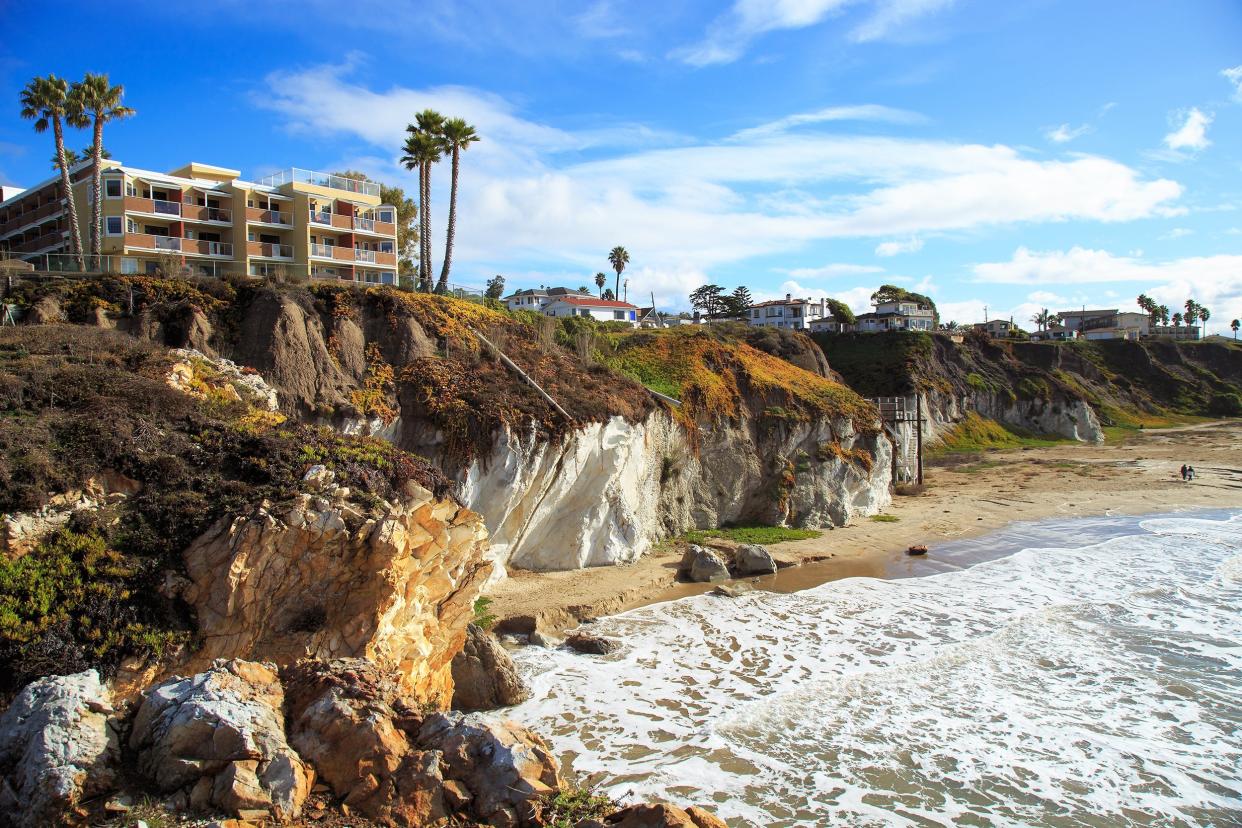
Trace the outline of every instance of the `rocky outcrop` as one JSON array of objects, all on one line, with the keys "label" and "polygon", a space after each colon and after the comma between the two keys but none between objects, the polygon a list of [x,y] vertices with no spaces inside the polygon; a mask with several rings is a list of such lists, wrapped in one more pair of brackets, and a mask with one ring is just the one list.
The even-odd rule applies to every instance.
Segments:
[{"label": "rocky outcrop", "polygon": [[365,515],[338,490],[332,498],[308,494],[280,507],[265,504],[245,515],[222,520],[185,550],[184,563],[191,582],[182,595],[196,610],[202,645],[196,665],[224,657],[256,659],[287,665],[307,656],[324,659],[362,656],[400,675],[403,689],[418,701],[447,705],[452,689],[451,660],[464,640],[475,597],[488,576],[485,526],[478,515],[411,482],[401,503],[385,503]]},{"label": "rocky outcrop", "polygon": [[283,690],[273,665],[234,660],[218,662],[209,670],[189,678],[175,678],[154,687],[146,695],[134,720],[129,742],[137,757],[138,770],[162,793],[182,795],[185,806],[193,810],[217,809],[238,817],[240,811],[266,811],[279,820],[297,818],[313,783],[313,772],[285,740],[283,721]]},{"label": "rocky outcrop", "polygon": [[436,824],[447,816],[440,754],[433,750],[420,750],[412,740],[422,722],[417,713],[403,708],[397,682],[364,659],[344,659],[331,662],[303,662],[288,670],[286,676],[289,740],[301,756],[315,767],[320,779],[350,808],[384,825],[419,826]]},{"label": "rocky outcrop", "polygon": [[546,743],[530,731],[510,721],[496,722],[476,714],[431,714],[420,729],[418,739],[423,747],[440,752],[446,775],[463,783],[469,793],[470,810],[477,819],[494,826],[514,828],[536,824],[541,800],[563,786],[557,763]]},{"label": "rocky outcrop", "polygon": [[207,365],[212,374],[209,380],[211,385],[217,388],[233,388],[239,400],[243,392],[250,403],[263,410],[276,411],[279,407],[277,391],[255,370],[243,368],[230,360],[220,357],[214,357],[194,349],[173,349],[170,353],[178,360],[171,367],[167,378],[170,386],[192,396],[203,396],[203,391],[198,388],[195,381],[203,382],[197,375],[196,363],[201,362]]},{"label": "rocky outcrop", "polygon": [[927,418],[924,439],[930,442],[938,439],[941,433],[959,421],[970,411],[1003,424],[1039,434],[1053,435],[1082,442],[1103,443],[1104,434],[1096,413],[1085,400],[1065,399],[1014,399],[1011,394],[989,391],[975,391],[958,395],[930,389],[922,395],[923,410]]},{"label": "rocky outcrop", "polygon": [[564,643],[572,649],[583,654],[600,655],[605,655],[619,649],[620,645],[617,641],[590,633],[584,632],[576,632],[567,636]]},{"label": "rocky outcrop", "polygon": [[489,710],[518,704],[530,698],[530,691],[518,675],[511,657],[495,637],[485,630],[473,624],[468,627],[465,645],[452,661],[453,693],[452,706],[454,710],[469,711]]},{"label": "rocky outcrop", "polygon": [[642,804],[627,807],[603,819],[602,825],[611,828],[726,828],[725,823],[709,812],[696,806],[683,809],[667,804]]},{"label": "rocky outcrop", "polygon": [[44,505],[36,511],[5,514],[0,517],[0,552],[10,559],[22,557],[53,532],[66,526],[78,511],[94,511],[104,506],[113,504],[140,491],[142,487],[139,483],[111,469],[87,480],[83,487],[50,497]]},{"label": "rocky outcrop", "polygon": [[471,464],[458,491],[466,504],[486,515],[497,563],[531,570],[556,570],[623,563],[636,559],[662,538],[692,529],[741,522],[818,527],[842,524],[877,511],[889,502],[890,444],[885,438],[860,434],[848,420],[783,423],[766,431],[753,422],[720,423],[701,436],[697,448],[683,425],[662,409],[636,425],[619,418],[578,428],[558,443],[506,432],[489,459]]},{"label": "rocky outcrop", "polygon": [[0,718],[0,822],[24,828],[37,828],[84,820],[90,813],[83,803],[110,790],[116,778],[120,754],[116,725],[108,693],[97,672],[90,670],[73,675],[43,678],[25,687]]}]

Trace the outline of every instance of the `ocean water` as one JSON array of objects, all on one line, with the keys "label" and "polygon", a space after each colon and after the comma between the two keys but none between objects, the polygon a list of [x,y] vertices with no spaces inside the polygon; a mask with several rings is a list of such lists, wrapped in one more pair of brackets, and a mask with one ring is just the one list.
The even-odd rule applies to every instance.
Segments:
[{"label": "ocean water", "polygon": [[575,775],[626,801],[656,798],[709,805],[733,826],[1149,826],[1242,826],[1242,512],[1026,524],[1006,533],[940,548],[895,581],[856,577],[789,594],[759,592],[732,599],[705,595],[642,608],[597,622],[590,630],[624,641],[623,649],[604,658],[526,646],[514,655],[535,696],[507,714],[545,734]]}]

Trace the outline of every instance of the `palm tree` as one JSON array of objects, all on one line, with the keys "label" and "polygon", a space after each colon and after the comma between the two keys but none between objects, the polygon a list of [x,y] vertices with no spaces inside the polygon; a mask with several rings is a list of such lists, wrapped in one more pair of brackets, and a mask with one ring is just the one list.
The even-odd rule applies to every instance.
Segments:
[{"label": "palm tree", "polygon": [[461,118],[453,118],[444,122],[441,132],[445,149],[451,156],[451,179],[450,200],[447,224],[446,244],[443,264],[436,292],[444,292],[447,288],[455,233],[456,203],[457,198],[460,155],[471,144],[480,140],[474,128]]},{"label": "palm tree", "polygon": [[67,204],[70,222],[72,250],[76,255],[80,269],[85,270],[81,236],[66,156],[63,126],[68,110],[68,82],[52,74],[45,77],[36,77],[27,84],[20,95],[21,115],[24,119],[34,120],[34,130],[39,133],[45,132],[50,124],[53,129],[57,157],[61,175],[61,184]]},{"label": "palm tree", "polygon": [[1198,317],[1198,304],[1192,299],[1187,299],[1184,304],[1185,309],[1186,311],[1183,317],[1187,322],[1189,324]]},{"label": "palm tree", "polygon": [[595,279],[595,284],[599,290],[600,298],[603,298],[603,290],[606,283],[606,275],[602,272],[597,272]]},{"label": "palm tree", "polygon": [[1035,323],[1040,331],[1042,331],[1051,323],[1052,315],[1047,308],[1043,308],[1036,314],[1031,317],[1031,321]]},{"label": "palm tree", "polygon": [[1155,312],[1158,313],[1161,324],[1168,325],[1170,320],[1169,313],[1169,308],[1165,305],[1160,305]]},{"label": "palm tree", "polygon": [[429,109],[416,116],[417,125],[411,124],[407,126],[408,137],[403,148],[404,154],[399,161],[409,170],[419,170],[419,219],[420,223],[419,254],[420,281],[422,289],[429,290],[431,274],[430,213],[430,166],[439,161],[444,149],[442,140],[437,133],[440,116]]},{"label": "palm tree", "polygon": [[124,89],[121,85],[111,86],[107,75],[87,72],[82,81],[74,83],[69,94],[71,122],[74,126],[83,127],[90,125],[94,128],[91,152],[93,163],[93,177],[92,188],[94,207],[90,236],[91,250],[94,255],[99,256],[102,237],[102,192],[103,128],[106,123],[133,116],[136,110],[121,104]]},{"label": "palm tree", "polygon": [[1233,332],[1235,341],[1237,340],[1238,336],[1239,329],[1242,328],[1242,320],[1235,319],[1230,322],[1230,327]]},{"label": "palm tree", "polygon": [[1210,319],[1211,315],[1210,311],[1205,307],[1199,305],[1198,314],[1199,319],[1204,325],[1203,336],[1207,335],[1206,323]]},{"label": "palm tree", "polygon": [[1180,327],[1183,318],[1182,314],[1179,312],[1173,314],[1172,319],[1173,325],[1176,327]]},{"label": "palm tree", "polygon": [[613,267],[616,272],[616,279],[615,288],[613,292],[614,296],[619,295],[620,289],[620,276],[630,259],[628,252],[621,246],[616,246],[611,250],[608,258]]}]

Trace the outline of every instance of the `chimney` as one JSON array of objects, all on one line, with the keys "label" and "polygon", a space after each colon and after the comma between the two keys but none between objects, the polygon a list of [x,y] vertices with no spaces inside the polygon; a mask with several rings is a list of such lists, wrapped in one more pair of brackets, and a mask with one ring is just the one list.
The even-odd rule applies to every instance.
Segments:
[{"label": "chimney", "polygon": [[786,295],[786,300],[787,302],[791,300],[791,295],[792,294],[788,293]]}]

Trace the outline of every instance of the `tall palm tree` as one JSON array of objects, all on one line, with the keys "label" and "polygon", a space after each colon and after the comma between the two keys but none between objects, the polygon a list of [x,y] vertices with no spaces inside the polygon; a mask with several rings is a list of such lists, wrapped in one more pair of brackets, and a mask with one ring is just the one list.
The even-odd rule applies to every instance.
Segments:
[{"label": "tall palm tree", "polygon": [[1047,308],[1042,308],[1039,312],[1031,317],[1031,321],[1035,323],[1040,331],[1043,331],[1051,322],[1052,315]]},{"label": "tall palm tree", "polygon": [[450,199],[447,224],[446,244],[444,258],[436,291],[441,293],[447,290],[455,232],[460,154],[472,144],[480,140],[474,128],[461,118],[451,118],[444,122],[441,130],[445,151],[451,155],[451,178]]},{"label": "tall palm tree", "polygon": [[1239,329],[1242,328],[1242,320],[1235,319],[1230,322],[1230,327],[1233,332],[1235,341],[1237,340],[1238,336]]},{"label": "tall palm tree", "polygon": [[615,288],[613,292],[614,296],[620,295],[620,276],[623,271],[630,260],[628,252],[621,246],[616,246],[610,252],[608,258],[616,273],[616,277]]},{"label": "tall palm tree", "polygon": [[90,153],[93,161],[92,190],[94,206],[90,236],[92,254],[99,256],[102,237],[102,161],[104,156],[103,139],[103,128],[106,123],[133,116],[136,110],[121,104],[125,88],[120,85],[112,86],[107,75],[87,72],[82,81],[74,83],[69,94],[71,122],[74,126],[84,127],[89,125],[93,127],[93,140]]},{"label": "tall palm tree", "polygon": [[85,270],[81,235],[66,156],[63,128],[68,109],[68,82],[52,74],[45,77],[36,77],[29,82],[20,94],[21,116],[25,119],[34,120],[34,130],[39,133],[45,132],[50,124],[53,130],[62,187],[68,208],[70,223],[72,251],[76,256],[79,268]]},{"label": "tall palm tree", "polygon": [[1204,323],[1203,336],[1207,335],[1206,323],[1211,317],[1210,311],[1206,307],[1200,306],[1198,308],[1198,317],[1201,322]]},{"label": "tall palm tree", "polygon": [[436,119],[440,116],[429,109],[416,116],[417,123],[406,126],[408,135],[400,161],[409,170],[417,169],[419,176],[419,220],[420,224],[419,243],[419,279],[422,289],[430,290],[431,270],[430,218],[430,166],[439,161],[443,152],[443,143],[439,136],[426,127],[438,129]]},{"label": "tall palm tree", "polygon": [[1183,319],[1182,313],[1178,312],[1173,314],[1172,318],[1172,322],[1175,327],[1180,327]]},{"label": "tall palm tree", "polygon": [[603,291],[607,277],[603,272],[597,272],[594,280],[599,292],[600,298],[603,298]]}]

